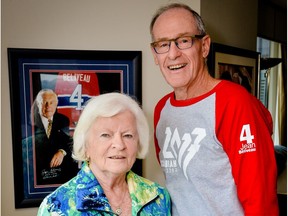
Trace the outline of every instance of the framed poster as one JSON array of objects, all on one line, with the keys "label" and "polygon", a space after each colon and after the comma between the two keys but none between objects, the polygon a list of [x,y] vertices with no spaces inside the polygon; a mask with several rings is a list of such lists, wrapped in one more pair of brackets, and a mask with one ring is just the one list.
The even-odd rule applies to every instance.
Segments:
[{"label": "framed poster", "polygon": [[259,71],[260,57],[260,53],[244,49],[234,47],[220,44],[216,43],[212,43],[210,48],[210,52],[208,58],[208,63],[209,73],[216,78],[229,80],[239,84],[246,88],[250,93],[257,97],[258,97],[259,81]]},{"label": "framed poster", "polygon": [[[135,98],[142,104],[141,60],[142,56],[141,51],[101,51],[34,49],[8,48],[9,74],[11,106],[13,158],[15,197],[15,208],[38,207],[44,197],[53,191],[59,186],[76,175],[81,165],[71,159],[73,141],[72,136],[79,117],[86,103],[91,97],[108,92],[120,92],[125,93]],[[44,104],[39,102],[46,91],[51,91],[56,94],[55,106],[53,113],[53,122],[52,131],[47,134],[48,121],[45,125],[42,115],[44,115]],[[60,143],[62,144],[60,149],[65,157],[59,166],[47,167],[55,153],[53,148]],[[142,175],[142,160],[137,160],[133,168],[134,172]]]}]

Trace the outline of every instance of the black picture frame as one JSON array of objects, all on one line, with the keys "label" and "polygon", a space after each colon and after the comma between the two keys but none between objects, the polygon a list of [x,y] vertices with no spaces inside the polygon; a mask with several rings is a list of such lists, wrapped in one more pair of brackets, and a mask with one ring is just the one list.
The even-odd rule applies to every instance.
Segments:
[{"label": "black picture frame", "polygon": [[[58,89],[64,96],[72,93],[64,92],[64,75],[66,80],[78,80],[80,75],[83,82],[91,82],[90,77],[97,77],[98,85],[98,94],[115,91],[125,93],[137,99],[137,101],[142,104],[142,51],[110,51],[102,50],[98,51],[90,50],[69,50],[45,49],[8,48],[8,59],[11,109],[13,157],[15,200],[15,208],[19,208],[38,207],[42,201],[44,197],[56,189],[60,185],[37,185],[35,178],[35,161],[33,145],[27,141],[29,137],[33,136],[33,128],[30,123],[33,104],[36,95],[39,90],[46,88]],[[131,170],[142,176],[142,161],[138,159]],[[92,95],[87,94],[85,98],[80,104],[82,106]],[[96,87],[95,82],[92,84],[87,84],[93,91]],[[58,108],[60,109],[61,94],[57,91],[59,101]],[[58,81],[60,76],[63,81]]]},{"label": "black picture frame", "polygon": [[[235,82],[240,80],[240,84],[246,88],[250,93],[259,98],[259,78],[260,72],[259,74],[260,64],[260,53],[258,52],[240,48],[221,44],[217,43],[211,43],[210,50],[208,57],[208,62],[207,62],[210,74],[216,78],[223,79],[227,79],[233,78]],[[226,72],[228,74],[228,78],[225,75]],[[248,78],[248,82],[246,81]],[[245,73],[245,75],[242,74]]]}]

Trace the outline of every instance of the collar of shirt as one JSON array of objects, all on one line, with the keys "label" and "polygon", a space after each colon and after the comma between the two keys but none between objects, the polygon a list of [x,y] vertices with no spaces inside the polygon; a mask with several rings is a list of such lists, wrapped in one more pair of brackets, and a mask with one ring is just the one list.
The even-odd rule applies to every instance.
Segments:
[{"label": "collar of shirt", "polygon": [[[46,132],[48,127],[48,123],[49,123],[47,118],[41,115],[41,120],[45,129]],[[53,123],[53,115],[51,119],[52,121]]]},{"label": "collar of shirt", "polygon": [[[112,211],[112,210],[101,186],[90,169],[87,162],[85,162],[80,172],[78,173],[79,177],[77,180],[76,199],[76,208],[81,211],[82,210],[93,209],[103,211]],[[154,183],[137,175],[130,170],[127,175],[127,180],[129,191],[132,201],[132,211],[137,212],[146,204],[153,200],[159,195]]]}]

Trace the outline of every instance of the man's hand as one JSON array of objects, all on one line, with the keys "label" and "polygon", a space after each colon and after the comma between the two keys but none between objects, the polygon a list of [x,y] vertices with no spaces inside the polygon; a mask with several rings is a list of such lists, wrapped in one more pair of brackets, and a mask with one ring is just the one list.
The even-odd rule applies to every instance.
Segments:
[{"label": "man's hand", "polygon": [[64,157],[63,153],[61,151],[57,151],[59,152],[55,153],[50,163],[50,168],[53,168],[61,165],[63,161]]}]

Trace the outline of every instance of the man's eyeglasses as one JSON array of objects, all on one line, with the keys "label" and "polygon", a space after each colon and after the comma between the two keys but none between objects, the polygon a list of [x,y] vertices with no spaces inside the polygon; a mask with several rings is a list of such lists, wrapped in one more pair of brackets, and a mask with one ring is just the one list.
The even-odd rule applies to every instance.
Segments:
[{"label": "man's eyeglasses", "polygon": [[176,43],[174,44],[181,50],[187,49],[192,47],[194,38],[195,39],[201,39],[206,35],[196,35],[192,36],[182,36],[174,39],[152,42],[151,45],[154,49],[157,54],[161,54],[166,53],[169,51],[171,44],[172,41]]}]

